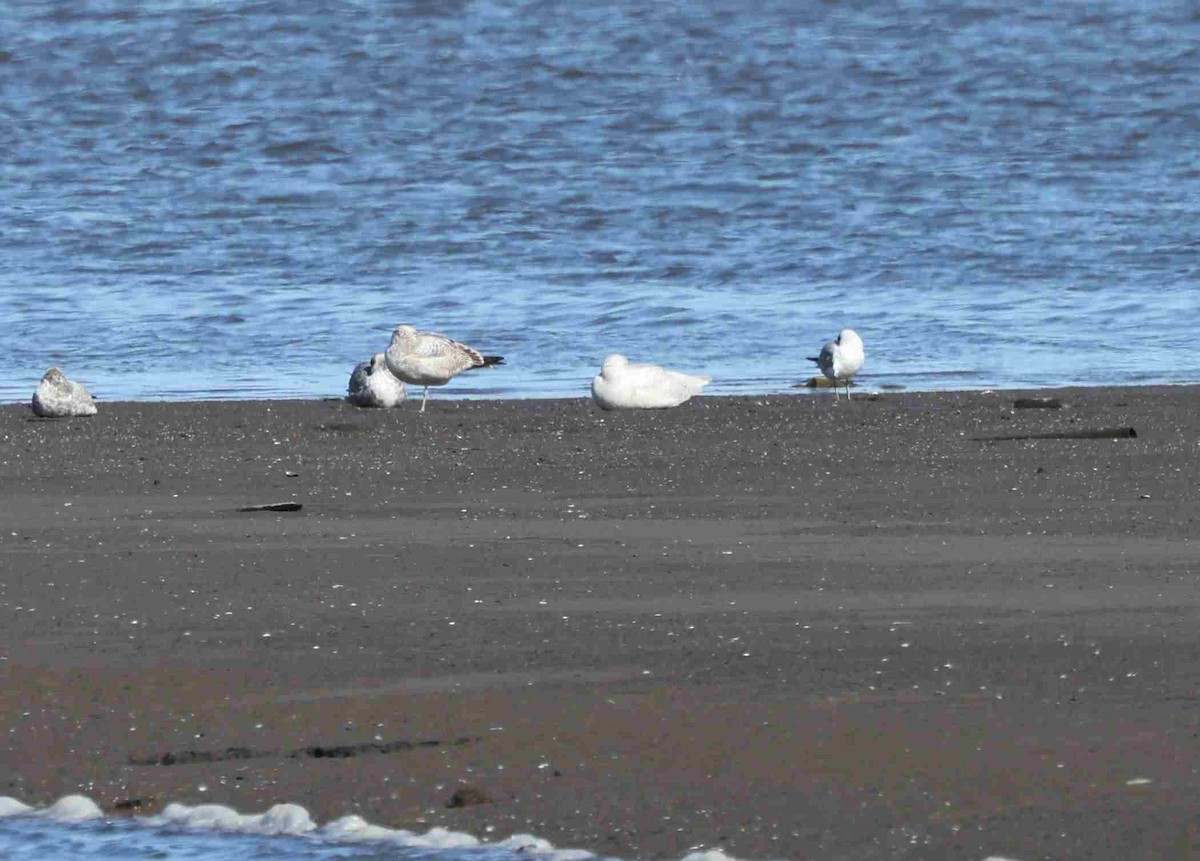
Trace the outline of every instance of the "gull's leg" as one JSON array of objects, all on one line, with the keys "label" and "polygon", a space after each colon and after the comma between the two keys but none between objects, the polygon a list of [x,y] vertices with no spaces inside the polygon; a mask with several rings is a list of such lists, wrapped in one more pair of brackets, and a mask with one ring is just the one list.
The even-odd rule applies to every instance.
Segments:
[{"label": "gull's leg", "polygon": [[422,403],[420,412],[424,413],[426,405],[428,396],[428,386],[424,386],[424,391]]},{"label": "gull's leg", "polygon": [[835,394],[835,404],[840,400],[840,388],[837,381],[836,376],[833,380],[833,386]]},{"label": "gull's leg", "polygon": [[846,388],[847,400],[850,401],[851,399],[850,386],[850,382],[848,379],[845,384]]}]

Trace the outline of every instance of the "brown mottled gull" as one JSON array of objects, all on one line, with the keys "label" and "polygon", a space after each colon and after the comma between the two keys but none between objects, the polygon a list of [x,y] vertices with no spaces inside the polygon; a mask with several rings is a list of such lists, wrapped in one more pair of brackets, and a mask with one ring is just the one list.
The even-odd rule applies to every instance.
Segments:
[{"label": "brown mottled gull", "polygon": [[421,410],[425,410],[429,387],[444,385],[461,372],[480,367],[486,367],[503,363],[503,356],[483,356],[477,350],[437,333],[420,332],[412,325],[400,325],[395,329],[385,355],[387,366],[396,377],[407,383],[425,387]]}]

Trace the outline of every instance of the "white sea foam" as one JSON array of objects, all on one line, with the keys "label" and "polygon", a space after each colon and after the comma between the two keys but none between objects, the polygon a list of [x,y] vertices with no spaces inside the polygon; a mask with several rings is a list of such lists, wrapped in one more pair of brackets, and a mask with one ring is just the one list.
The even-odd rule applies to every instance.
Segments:
[{"label": "white sea foam", "polygon": [[401,829],[394,829],[372,824],[357,815],[349,815],[328,823],[319,829],[317,836],[328,840],[340,842],[390,842],[409,847],[439,849],[473,848],[481,845],[481,841],[472,835],[435,826],[424,834]]},{"label": "white sea foam", "polygon": [[693,852],[684,857],[683,861],[732,861],[731,857],[727,855],[719,849],[713,849]]},{"label": "white sea foam", "polygon": [[304,807],[292,804],[279,804],[260,814],[242,814],[232,808],[217,804],[191,805],[171,803],[159,815],[146,819],[146,824],[157,827],[208,828],[239,833],[267,835],[302,835],[314,831],[317,827]]},{"label": "white sea foam", "polygon": [[592,853],[586,850],[558,849],[548,841],[528,834],[516,834],[502,841],[495,845],[526,855],[543,855],[555,861],[581,861],[597,857]]},{"label": "white sea foam", "polygon": [[32,810],[30,806],[10,797],[0,797],[0,818],[4,818],[26,813]]},{"label": "white sea foam", "polygon": [[52,820],[58,822],[79,822],[103,818],[103,811],[90,799],[81,795],[69,795],[59,799],[49,807],[33,811],[29,815]]},{"label": "white sea foam", "polygon": [[358,815],[349,815],[332,821],[321,827],[316,836],[327,840],[346,843],[387,842],[414,848],[445,849],[467,849],[479,847],[497,847],[524,854],[545,856],[552,861],[582,861],[596,856],[587,850],[558,849],[549,841],[527,834],[517,834],[495,843],[485,844],[472,835],[436,827],[423,834],[401,829],[392,829],[370,823]]},{"label": "white sea foam", "polygon": [[369,823],[359,815],[348,815],[332,821],[321,827],[318,832],[318,836],[331,841],[352,843],[372,841],[384,841],[394,839],[397,835],[409,833]]}]

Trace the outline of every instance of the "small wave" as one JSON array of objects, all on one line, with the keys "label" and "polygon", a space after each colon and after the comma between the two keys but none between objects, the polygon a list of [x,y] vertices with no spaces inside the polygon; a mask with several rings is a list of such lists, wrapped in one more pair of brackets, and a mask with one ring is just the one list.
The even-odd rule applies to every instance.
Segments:
[{"label": "small wave", "polygon": [[190,322],[208,324],[238,324],[247,322],[246,318],[240,315],[232,313],[226,313],[224,314],[200,314],[192,315],[186,318]]},{"label": "small wave", "polygon": [[254,203],[264,206],[306,206],[313,205],[320,201],[322,197],[319,193],[292,193],[288,194],[268,194],[256,198]]},{"label": "small wave", "polygon": [[[304,838],[319,844],[345,845],[371,843],[421,850],[420,857],[430,858],[429,850],[443,854],[448,859],[485,858],[489,861],[535,857],[548,861],[583,861],[599,857],[587,850],[557,848],[548,841],[525,832],[494,842],[485,842],[470,834],[439,827],[420,833],[372,824],[358,815],[347,815],[318,827],[306,809],[296,804],[278,804],[261,813],[243,814],[232,808],[217,804],[190,805],[176,802],[168,804],[160,814],[130,819],[135,826],[159,830],[167,834],[185,832],[210,832],[234,835]],[[0,820],[43,819],[62,824],[85,823],[103,819],[105,815],[92,800],[80,795],[70,795],[45,808],[35,809],[13,798],[0,796]],[[685,856],[681,861],[737,861],[721,851],[714,849],[696,851]],[[86,838],[77,832],[73,837],[72,844],[86,843]],[[172,858],[172,854],[164,852],[157,857]]]},{"label": "small wave", "polygon": [[478,161],[485,162],[498,162],[503,163],[528,161],[529,157],[515,148],[504,146],[492,146],[484,148],[467,150],[459,156],[463,161],[472,162]]},{"label": "small wave", "polygon": [[272,159],[295,164],[300,164],[312,161],[325,161],[331,159],[346,158],[346,153],[337,147],[324,141],[315,139],[305,139],[264,146],[263,154]]},{"label": "small wave", "polygon": [[600,73],[575,67],[568,67],[560,69],[555,69],[555,73],[564,80],[573,81],[585,79],[599,79],[605,76]]}]

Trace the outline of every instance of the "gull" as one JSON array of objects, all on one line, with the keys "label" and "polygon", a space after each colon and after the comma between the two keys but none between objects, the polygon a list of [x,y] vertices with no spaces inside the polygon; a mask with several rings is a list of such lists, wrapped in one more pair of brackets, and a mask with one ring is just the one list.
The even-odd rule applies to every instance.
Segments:
[{"label": "gull", "polygon": [[395,377],[387,367],[385,355],[377,352],[369,362],[360,363],[355,367],[349,380],[347,399],[350,403],[360,407],[373,408],[390,408],[398,406],[408,398],[404,383]]},{"label": "gull", "polygon": [[649,364],[632,364],[621,354],[613,354],[606,357],[600,372],[592,381],[592,396],[597,405],[606,410],[623,409],[649,409],[674,407],[687,401],[705,385],[711,381],[711,377],[690,375]]},{"label": "gull", "polygon": [[845,386],[848,401],[850,397],[849,381],[862,368],[865,358],[862,340],[853,329],[842,329],[834,340],[826,344],[822,349],[818,357],[808,357],[809,360],[815,362],[823,373],[833,384],[835,391],[835,401],[838,396],[837,388],[840,384]]},{"label": "gull", "polygon": [[32,398],[31,406],[34,413],[40,417],[92,416],[97,413],[94,396],[86,387],[79,383],[69,380],[59,367],[51,367],[43,376]]},{"label": "gull", "polygon": [[503,356],[483,356],[477,350],[437,333],[420,332],[413,325],[401,324],[395,329],[385,355],[386,367],[403,382],[424,387],[424,394],[420,411],[424,412],[430,386],[444,385],[461,372],[475,368],[503,364]]}]

